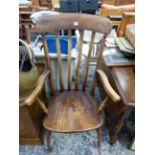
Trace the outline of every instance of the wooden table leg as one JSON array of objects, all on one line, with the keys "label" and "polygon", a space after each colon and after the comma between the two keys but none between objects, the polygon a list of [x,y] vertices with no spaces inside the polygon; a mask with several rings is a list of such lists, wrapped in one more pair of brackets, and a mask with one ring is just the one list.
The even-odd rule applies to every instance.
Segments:
[{"label": "wooden table leg", "polygon": [[119,132],[120,132],[124,124],[126,119],[127,119],[129,115],[132,110],[132,107],[126,107],[126,109],[119,120],[117,124],[116,122],[116,127],[114,129],[114,134],[111,138],[110,136],[110,144],[113,144],[117,141]]},{"label": "wooden table leg", "polygon": [[112,118],[111,114],[107,114],[106,119],[107,124],[109,132],[110,142],[111,145],[111,140],[114,135],[114,130],[112,122],[113,122],[112,119]]}]

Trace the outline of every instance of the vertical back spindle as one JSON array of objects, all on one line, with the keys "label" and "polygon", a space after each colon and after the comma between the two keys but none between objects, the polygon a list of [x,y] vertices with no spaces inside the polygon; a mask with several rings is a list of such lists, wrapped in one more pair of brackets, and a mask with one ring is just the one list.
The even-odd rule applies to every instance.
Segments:
[{"label": "vertical back spindle", "polygon": [[71,68],[71,56],[72,42],[72,32],[70,29],[68,32],[68,90],[72,89],[71,88],[72,75]]},{"label": "vertical back spindle", "polygon": [[79,77],[79,73],[80,65],[81,61],[82,49],[83,40],[84,30],[80,30],[80,37],[78,47],[78,59],[76,71],[76,77],[75,86],[75,90],[78,90]]},{"label": "vertical back spindle", "polygon": [[43,43],[44,51],[46,62],[48,66],[48,68],[50,71],[50,73],[48,77],[49,81],[49,83],[51,91],[51,95],[54,95],[54,85],[53,81],[52,68],[50,60],[50,58],[48,50],[47,43],[45,38],[45,34],[43,34]]},{"label": "vertical back spindle", "polygon": [[[96,69],[95,70],[98,68],[100,61],[99,63],[100,59],[101,57],[102,59],[102,56],[105,44],[105,38],[104,36],[100,42],[100,47],[99,54],[97,58],[97,60]],[[94,95],[96,86],[96,72],[95,72],[92,83],[90,91],[91,96],[92,95]]]},{"label": "vertical back spindle", "polygon": [[64,88],[63,85],[63,81],[62,68],[61,56],[60,51],[60,46],[59,35],[59,31],[56,31],[55,35],[56,33],[56,45],[57,55],[58,63],[59,75],[60,89],[62,92]]},{"label": "vertical back spindle", "polygon": [[92,52],[95,35],[95,32],[92,32],[91,39],[89,44],[89,48],[88,53],[86,64],[84,71],[83,78],[83,87],[82,88],[84,92],[85,90],[86,85],[88,74],[89,66]]}]

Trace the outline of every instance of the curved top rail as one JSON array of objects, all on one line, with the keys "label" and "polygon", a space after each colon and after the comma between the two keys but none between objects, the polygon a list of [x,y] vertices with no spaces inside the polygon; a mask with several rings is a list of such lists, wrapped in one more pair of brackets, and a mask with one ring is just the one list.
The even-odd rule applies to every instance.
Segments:
[{"label": "curved top rail", "polygon": [[108,18],[99,16],[85,14],[69,13],[62,13],[64,14],[53,15],[49,15],[40,17],[36,22],[36,29],[42,32],[50,32],[54,30],[59,30],[64,29],[68,30],[69,29],[85,29],[97,32],[102,33],[106,36],[109,34],[112,28],[111,22]]}]

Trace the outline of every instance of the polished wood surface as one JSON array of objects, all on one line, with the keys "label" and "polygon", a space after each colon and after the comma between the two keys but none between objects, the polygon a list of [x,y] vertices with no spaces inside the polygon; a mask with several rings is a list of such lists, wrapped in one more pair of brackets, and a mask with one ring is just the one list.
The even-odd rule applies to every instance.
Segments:
[{"label": "polished wood surface", "polygon": [[99,114],[98,116],[97,108],[97,104],[95,98],[89,94],[84,93],[80,91],[63,91],[65,92],[61,93],[52,100],[51,99],[50,103],[48,107],[48,113],[47,117],[45,117],[43,124],[46,129],[59,132],[70,132],[85,131],[95,129],[99,127],[103,124],[103,119]]},{"label": "polished wood surface", "polygon": [[135,78],[134,67],[112,67],[111,70],[112,75],[114,78],[115,83],[116,83],[119,90],[119,92],[124,104],[131,106],[135,106]]}]

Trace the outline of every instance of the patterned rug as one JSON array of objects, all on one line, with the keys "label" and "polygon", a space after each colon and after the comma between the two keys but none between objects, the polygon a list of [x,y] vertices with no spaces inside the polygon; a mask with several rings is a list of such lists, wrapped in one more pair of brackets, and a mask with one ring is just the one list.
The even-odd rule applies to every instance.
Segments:
[{"label": "patterned rug", "polygon": [[109,139],[108,132],[106,128],[104,128],[103,131],[104,131],[104,135],[102,141],[101,148],[99,149],[96,148],[97,137],[96,136],[96,131],[92,131],[80,133],[69,134],[55,133],[53,131],[52,136],[52,138],[53,150],[50,152],[47,151],[47,146],[45,141],[45,143],[42,147],[42,145],[25,146],[27,145],[20,145],[19,150],[20,155],[133,155],[136,153],[135,152],[128,149],[128,147],[129,143],[122,141],[117,141],[114,145],[110,146],[109,142],[108,144]]}]

